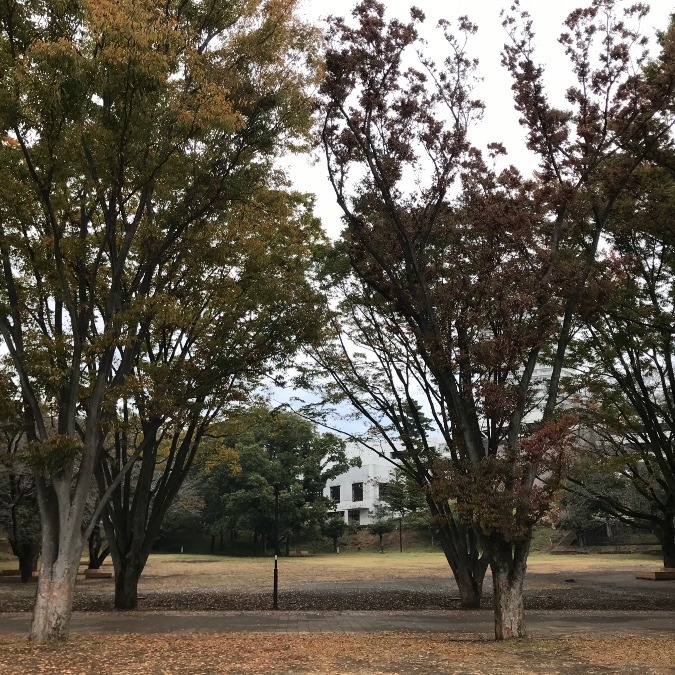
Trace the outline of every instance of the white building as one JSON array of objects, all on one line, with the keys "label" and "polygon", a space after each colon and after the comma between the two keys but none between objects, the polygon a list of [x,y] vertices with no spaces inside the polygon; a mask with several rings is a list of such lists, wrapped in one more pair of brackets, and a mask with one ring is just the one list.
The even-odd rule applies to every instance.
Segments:
[{"label": "white building", "polygon": [[[337,477],[328,481],[323,494],[335,503],[335,512],[342,515],[347,523],[351,525],[368,525],[374,522],[376,508],[380,502],[380,485],[391,481],[395,470],[394,465],[387,461],[382,455],[393,458],[395,453],[387,446],[382,446],[381,455],[359,443],[347,443],[346,453],[349,458],[361,457],[362,467],[353,467]],[[444,445],[443,438],[433,439],[438,445]]]},{"label": "white building", "polygon": [[379,485],[390,481],[395,468],[374,452],[356,444],[349,444],[347,451],[349,456],[361,456],[362,467],[352,467],[346,472],[328,482],[324,490],[324,495],[332,500],[335,504],[335,512],[343,515],[345,521],[351,525],[368,525],[374,521],[375,508],[379,503]]}]

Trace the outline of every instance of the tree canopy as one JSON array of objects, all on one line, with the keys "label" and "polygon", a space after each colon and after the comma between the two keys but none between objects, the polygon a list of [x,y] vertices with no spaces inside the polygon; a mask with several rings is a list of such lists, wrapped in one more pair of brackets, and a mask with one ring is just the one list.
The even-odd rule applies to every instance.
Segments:
[{"label": "tree canopy", "polygon": [[[3,91],[0,126],[9,140],[0,146],[0,252],[3,268],[0,309],[0,329],[31,418],[27,431],[40,472],[36,481],[42,516],[42,568],[31,636],[39,641],[66,637],[76,568],[88,524],[83,524],[84,506],[105,435],[121,399],[138,394],[131,386],[146,340],[171,326],[171,314],[181,306],[180,274],[198,275],[206,285],[211,276],[207,253],[227,236],[227,223],[236,223],[247,209],[254,211],[261,232],[275,233],[275,218],[267,219],[261,204],[284,197],[284,177],[273,167],[276,154],[306,142],[311,110],[306,86],[311,82],[314,32],[295,19],[293,0],[158,3],[154,0],[48,2],[25,0],[0,7],[0,54]],[[230,273],[236,281],[247,266],[230,259]],[[161,350],[161,343],[144,353]]]},{"label": "tree canopy", "polygon": [[[375,0],[363,0],[353,11],[354,23],[336,17],[331,24],[322,93],[323,139],[329,174],[346,225],[342,237],[355,274],[388,305],[387,312],[405,323],[416,353],[428,369],[447,414],[447,479],[438,483],[439,496],[456,499],[464,521],[476,525],[492,568],[497,638],[519,636],[523,629],[522,586],[532,527],[553,497],[573,419],[556,416],[560,379],[576,316],[603,301],[599,289],[588,283],[596,267],[599,242],[633,173],[670,134],[673,89],[672,30],[665,39],[652,77],[637,22],[647,10],[642,4],[624,8],[610,0],[597,0],[569,15],[560,39],[577,82],[565,91],[566,109],[553,106],[547,93],[545,69],[536,62],[534,27],[517,4],[504,21],[508,37],[502,60],[513,81],[514,103],[538,167],[531,179],[512,166],[501,169],[495,159],[506,152],[501,143],[492,144],[489,158],[468,143],[467,129],[482,107],[471,95],[475,64],[466,54],[466,39],[476,28],[463,18],[454,33],[448,22],[440,22],[448,43],[448,56],[441,66],[414,55],[422,13],[413,8],[410,21],[385,20],[385,6]],[[539,419],[526,418],[532,400],[545,390]],[[535,375],[544,363],[549,371],[542,381]],[[545,475],[551,480],[543,487],[536,477]]]},{"label": "tree canopy", "polygon": [[[675,448],[673,444],[675,425],[673,354],[673,307],[675,241],[672,224],[675,213],[675,184],[672,171],[650,162],[637,171],[618,205],[613,223],[607,234],[612,246],[613,259],[604,282],[610,284],[607,303],[602,309],[586,316],[575,345],[575,358],[578,375],[570,382],[572,393],[577,396],[583,443],[571,477],[573,489],[594,502],[598,510],[655,533],[660,540],[665,566],[675,565]],[[662,147],[658,157],[666,157]]]},{"label": "tree canopy", "polygon": [[[275,533],[288,544],[290,538],[318,534],[327,517],[330,501],[322,494],[326,481],[344,472],[352,465],[345,455],[344,443],[333,434],[319,434],[311,424],[292,413],[258,407],[243,410],[211,430],[221,447],[227,449],[227,461],[217,462],[206,474],[202,490],[205,520],[217,529],[250,531],[276,546]],[[275,521],[276,514],[275,501],[278,494],[278,527]]]}]

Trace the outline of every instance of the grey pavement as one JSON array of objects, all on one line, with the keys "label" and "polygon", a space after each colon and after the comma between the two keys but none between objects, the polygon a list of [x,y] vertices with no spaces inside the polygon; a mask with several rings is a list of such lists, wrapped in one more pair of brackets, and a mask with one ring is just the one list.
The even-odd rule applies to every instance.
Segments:
[{"label": "grey pavement", "polygon": [[[72,613],[71,634],[104,633],[149,633],[213,632],[218,633],[245,632],[305,632],[312,633],[329,632],[438,632],[493,635],[493,615],[491,610],[469,611],[428,610],[424,611],[336,611],[332,612],[282,611],[180,612],[158,611]],[[526,612],[526,631],[533,637],[552,637],[571,634],[616,635],[626,634],[675,633],[675,611],[585,611],[534,610]],[[30,612],[0,613],[0,638],[4,635],[27,634],[30,622]]]}]

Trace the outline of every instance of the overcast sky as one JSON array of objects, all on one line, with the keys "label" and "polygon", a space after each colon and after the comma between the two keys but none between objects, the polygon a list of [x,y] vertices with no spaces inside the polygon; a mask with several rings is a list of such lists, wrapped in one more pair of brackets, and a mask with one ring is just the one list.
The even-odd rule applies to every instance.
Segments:
[{"label": "overcast sky", "polygon": [[[479,59],[478,75],[483,79],[475,93],[487,105],[483,119],[472,135],[472,141],[482,148],[490,141],[502,142],[509,152],[509,162],[519,167],[525,173],[535,168],[535,161],[524,148],[523,135],[512,103],[510,78],[501,65],[501,51],[507,37],[501,24],[500,11],[512,3],[508,0],[418,0],[414,4],[424,12],[427,18],[422,32],[428,43],[428,50],[439,63],[444,57],[443,40],[434,28],[439,18],[445,18],[455,24],[458,16],[467,15],[478,27],[478,33],[473,36],[468,48],[470,55]],[[533,20],[539,62],[545,66],[549,94],[553,103],[563,106],[565,89],[572,81],[564,51],[556,39],[564,29],[563,21],[572,10],[586,3],[579,0],[521,0],[521,7],[529,12]],[[317,195],[316,214],[321,218],[327,232],[333,237],[337,237],[342,227],[333,191],[328,181],[323,156],[316,156],[313,162],[305,157],[290,160],[287,165],[297,189]],[[324,25],[321,20],[327,13],[349,15],[355,3],[350,1],[302,0],[301,16],[313,23]],[[642,34],[651,37],[666,27],[669,15],[675,8],[672,0],[654,0],[651,4],[652,11],[642,25]],[[410,3],[404,0],[385,0],[388,15],[408,20]],[[271,393],[274,403],[286,401],[296,392],[277,389]],[[357,432],[361,430],[361,423],[343,421],[340,425],[345,431]]]},{"label": "overcast sky", "polygon": [[[420,8],[427,17],[422,32],[428,42],[428,52],[442,62],[444,42],[435,28],[438,19],[444,18],[455,24],[458,16],[467,15],[478,27],[478,32],[472,38],[468,48],[469,54],[479,59],[478,75],[482,78],[475,95],[486,103],[486,108],[482,122],[472,131],[472,141],[483,149],[488,142],[497,141],[504,143],[509,152],[509,161],[525,172],[534,169],[534,161],[524,149],[523,136],[511,98],[511,81],[501,64],[500,53],[507,36],[501,24],[500,11],[512,3],[501,0],[419,0],[413,3],[403,0],[385,0],[388,16],[408,20],[411,3]],[[587,3],[577,0],[521,0],[521,7],[529,12],[533,20],[539,61],[546,67],[546,82],[551,86],[549,93],[553,102],[562,105],[565,86],[571,82],[567,60],[557,39],[563,29],[563,21],[570,11]],[[316,212],[330,236],[336,236],[341,229],[340,214],[327,178],[323,158],[316,156],[313,163],[306,159],[294,160],[289,164],[292,177],[298,189],[317,194]],[[302,0],[300,14],[310,22],[324,25],[322,19],[329,13],[349,16],[355,3],[341,0],[331,3],[324,0]],[[671,0],[654,0],[650,3],[652,10],[642,26],[643,35],[654,36],[657,29],[665,29],[669,15],[675,8]]]}]

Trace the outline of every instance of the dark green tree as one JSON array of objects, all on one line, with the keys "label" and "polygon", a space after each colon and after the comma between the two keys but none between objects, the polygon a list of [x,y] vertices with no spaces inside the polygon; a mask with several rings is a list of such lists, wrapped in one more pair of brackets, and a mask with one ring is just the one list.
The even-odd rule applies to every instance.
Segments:
[{"label": "dark green tree", "polygon": [[339,553],[339,543],[340,539],[344,534],[347,528],[347,525],[344,519],[341,515],[329,515],[329,517],[322,525],[321,532],[323,536],[331,539],[333,546],[334,553]]},{"label": "dark green tree", "polygon": [[383,536],[393,531],[396,528],[394,522],[390,516],[389,510],[383,505],[378,505],[375,510],[375,519],[368,527],[368,531],[372,534],[378,536],[380,552],[384,554]]},{"label": "dark green tree", "polygon": [[318,537],[329,510],[329,500],[322,495],[326,481],[346,471],[350,464],[345,455],[343,442],[333,435],[317,433],[313,426],[293,413],[257,407],[243,410],[210,433],[218,433],[226,448],[232,448],[234,454],[221,464],[216,463],[209,471],[204,484],[205,519],[213,526],[227,530],[249,530],[262,538],[264,547],[275,540],[275,491],[279,493],[279,518],[278,537],[289,546],[291,537]]},{"label": "dark green tree", "polygon": [[390,512],[398,519],[399,541],[399,550],[403,552],[402,533],[403,519],[405,515],[425,509],[427,505],[424,493],[418,483],[414,481],[408,473],[397,467],[390,481],[379,485],[379,500],[387,505]]}]

